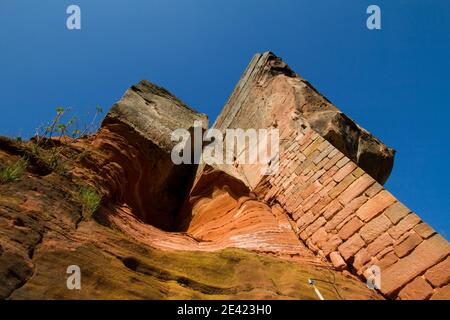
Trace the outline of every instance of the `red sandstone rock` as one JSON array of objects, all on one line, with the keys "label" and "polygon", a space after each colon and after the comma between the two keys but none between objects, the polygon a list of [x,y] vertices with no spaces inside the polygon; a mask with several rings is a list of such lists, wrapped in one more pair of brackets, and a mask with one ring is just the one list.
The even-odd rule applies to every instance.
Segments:
[{"label": "red sandstone rock", "polygon": [[450,257],[448,257],[442,262],[441,262],[428,270],[425,274],[425,278],[435,287],[441,287],[449,283],[450,281]]},{"label": "red sandstone rock", "polygon": [[380,215],[372,220],[362,227],[359,233],[366,243],[370,243],[383,233],[388,230],[391,225],[391,223],[387,217],[383,215]]},{"label": "red sandstone rock", "polygon": [[443,238],[439,235],[436,235],[424,241],[412,251],[413,252],[382,272],[383,274],[383,285],[380,291],[389,296],[393,295],[397,290],[420,274],[440,261],[450,253],[450,244]]},{"label": "red sandstone rock", "polygon": [[405,286],[405,288],[401,290],[399,294],[399,298],[403,300],[423,300],[429,298],[433,293],[433,288],[421,277],[415,278],[412,282]]},{"label": "red sandstone rock", "polygon": [[364,221],[369,221],[397,200],[387,191],[383,190],[372,198],[365,204],[359,208],[356,214]]},{"label": "red sandstone rock", "polygon": [[414,227],[414,231],[418,234],[424,239],[428,239],[428,238],[436,233],[436,232],[432,227],[425,223],[421,223]]},{"label": "red sandstone rock", "polygon": [[394,248],[396,255],[400,258],[404,257],[405,256],[411,252],[414,248],[422,242],[422,238],[414,232],[411,232],[407,237],[407,238],[402,241],[394,246]]},{"label": "red sandstone rock", "polygon": [[[430,297],[428,281],[435,287],[433,298],[449,297],[448,281],[450,272],[448,266],[449,243],[400,203],[379,184],[386,180],[392,167],[394,152],[349,119],[278,58],[270,53],[255,56],[214,125],[215,129],[244,128],[278,128],[281,138],[279,170],[272,176],[263,176],[260,165],[251,164],[176,166],[168,160],[173,143],[169,133],[176,128],[190,128],[194,120],[206,121],[204,115],[195,112],[165,90],[145,81],[131,88],[111,110],[96,135],[73,142],[63,140],[69,150],[89,155],[72,163],[69,171],[74,180],[95,184],[103,196],[102,208],[95,214],[95,221],[80,222],[81,213],[74,200],[75,186],[35,159],[33,164],[44,177],[33,176],[18,189],[0,188],[0,213],[7,219],[0,219],[0,297],[40,297],[36,288],[52,280],[51,270],[58,266],[58,255],[64,261],[77,257],[95,274],[96,270],[106,278],[97,284],[127,297],[122,288],[130,286],[131,298],[161,297],[163,292],[181,292],[176,298],[204,296],[213,289],[205,283],[197,283],[200,292],[175,284],[184,265],[172,265],[170,257],[181,256],[187,268],[201,268],[200,274],[186,274],[188,281],[213,273],[219,268],[222,277],[237,264],[243,271],[225,279],[238,279],[247,285],[249,280],[244,275],[255,273],[256,285],[268,292],[264,299],[279,296],[265,285],[266,265],[258,264],[249,272],[236,256],[227,257],[228,248],[242,248],[253,253],[245,258],[263,261],[269,255],[278,260],[288,261],[285,272],[299,267],[318,270],[320,275],[347,267],[355,274],[364,275],[369,266],[376,264],[382,268],[382,292],[389,297],[405,299]],[[23,156],[27,152],[0,140],[0,157]],[[349,292],[354,292],[356,297],[372,298],[376,295],[359,282],[359,287],[349,280]],[[230,288],[214,288],[220,297],[262,297],[252,291],[245,295],[237,283],[237,295],[225,295]],[[156,272],[170,280],[134,287],[135,283],[147,284]],[[297,277],[290,274],[283,283],[297,283]],[[45,217],[48,207],[54,213],[48,221]],[[204,264],[196,260],[196,256],[203,256]],[[108,273],[104,265],[112,266],[112,273]],[[174,283],[176,290],[167,287],[167,283]],[[15,191],[26,190],[23,196]],[[208,265],[214,258],[217,264]],[[9,277],[13,269],[16,277]],[[272,278],[267,286],[274,286]]]},{"label": "red sandstone rock", "polygon": [[449,300],[450,298],[450,284],[438,289],[437,289],[435,294],[431,297],[431,300]]},{"label": "red sandstone rock", "polygon": [[330,254],[330,259],[333,264],[334,267],[338,270],[343,270],[346,266],[346,264],[339,252],[338,252],[335,251]]},{"label": "red sandstone rock", "polygon": [[364,191],[372,185],[375,181],[369,175],[365,174],[360,177],[356,180],[343,192],[341,194],[338,198],[339,200],[342,204],[346,204],[348,203],[357,197],[364,193]]},{"label": "red sandstone rock", "polygon": [[373,257],[377,255],[380,252],[388,247],[393,244],[393,240],[388,233],[384,233],[377,238],[370,244],[369,244],[367,248],[369,255]]},{"label": "red sandstone rock", "polygon": [[401,203],[400,202],[396,202],[390,206],[385,210],[384,214],[390,219],[393,224],[396,224],[404,217],[409,213],[410,213],[410,210]]},{"label": "red sandstone rock", "polygon": [[342,255],[345,260],[347,260],[351,257],[355,255],[365,244],[363,239],[358,235],[360,234],[356,234],[353,236],[341,245],[339,247],[339,251]]},{"label": "red sandstone rock", "polygon": [[345,224],[343,228],[339,231],[339,235],[341,239],[346,240],[354,234],[364,225],[358,217],[353,217],[349,222]]},{"label": "red sandstone rock", "polygon": [[415,214],[409,214],[403,218],[400,222],[389,230],[389,234],[395,239],[398,239],[403,235],[414,227],[420,222],[421,222],[420,218]]}]

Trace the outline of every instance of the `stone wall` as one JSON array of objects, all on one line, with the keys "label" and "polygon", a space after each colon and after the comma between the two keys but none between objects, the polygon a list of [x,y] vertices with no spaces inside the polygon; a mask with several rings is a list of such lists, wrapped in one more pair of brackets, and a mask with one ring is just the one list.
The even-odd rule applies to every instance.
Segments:
[{"label": "stone wall", "polygon": [[437,233],[357,165],[307,125],[297,130],[288,128],[281,135],[280,165],[278,173],[272,176],[263,177],[256,188],[257,193],[261,194],[268,203],[281,205],[295,223],[296,232],[309,248],[317,254],[327,258],[339,269],[347,269],[364,279],[368,276],[368,268],[374,265],[381,267],[381,291],[386,297],[406,299],[450,298],[450,243]]},{"label": "stone wall", "polygon": [[[365,281],[372,265],[381,268],[381,293],[388,298],[413,299],[450,298],[450,243],[381,186],[388,178],[393,165],[394,151],[348,117],[321,94],[307,81],[293,71],[279,58],[268,51],[253,58],[213,126],[223,132],[227,129],[277,129],[280,134],[279,170],[272,176],[261,175],[261,164],[249,164],[217,165],[216,168],[244,182],[255,195],[272,206],[281,206],[291,219],[297,236],[317,255],[329,260],[338,269],[346,269]],[[262,147],[254,144],[245,150],[248,154]],[[201,176],[202,170],[198,170],[197,179]]]}]

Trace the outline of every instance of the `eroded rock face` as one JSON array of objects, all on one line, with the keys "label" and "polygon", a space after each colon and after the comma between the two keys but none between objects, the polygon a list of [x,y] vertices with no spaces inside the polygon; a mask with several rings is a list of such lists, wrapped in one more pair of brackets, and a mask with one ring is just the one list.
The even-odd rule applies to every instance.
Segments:
[{"label": "eroded rock face", "polygon": [[[296,257],[263,254],[259,251],[229,248],[241,243],[243,248],[247,241],[224,241],[215,235],[211,241],[196,240],[190,234],[179,232],[166,232],[140,220],[129,207],[107,198],[94,220],[83,221],[78,197],[79,187],[85,182],[81,179],[95,173],[92,167],[84,167],[84,163],[91,164],[98,159],[102,164],[101,151],[91,152],[86,156],[66,159],[66,155],[74,153],[80,155],[88,148],[92,148],[94,140],[90,139],[66,146],[63,155],[69,168],[78,175],[61,175],[55,172],[42,174],[35,173],[30,170],[18,181],[0,185],[0,299],[318,299],[308,283],[308,278],[334,278],[334,284],[318,284],[323,295],[328,299],[380,299],[379,295],[365,287],[357,278],[343,275],[315,257],[302,246],[297,252],[305,253]],[[80,267],[82,274],[82,290],[67,290],[67,267],[74,264]],[[0,149],[0,164],[11,163],[20,159],[21,154],[13,154]],[[261,203],[256,209],[268,210]],[[83,172],[87,175],[77,178]]]},{"label": "eroded rock face", "polygon": [[[392,168],[394,152],[352,121],[272,53],[265,53],[254,57],[213,127],[224,131],[229,128],[252,129],[276,128],[280,130],[280,170],[272,176],[262,176],[259,165],[175,165],[169,156],[174,145],[170,136],[174,129],[191,129],[195,121],[200,121],[206,129],[207,117],[191,109],[167,91],[146,81],[131,87],[120,101],[113,106],[95,135],[76,140],[62,139],[61,145],[64,170],[58,171],[33,156],[33,144],[0,139],[0,164],[16,161],[24,156],[32,156],[28,170],[20,180],[0,185],[0,298],[23,299],[119,299],[202,299],[206,298],[289,299],[317,299],[314,291],[308,283],[308,278],[323,279],[318,285],[326,299],[380,299],[381,294],[366,287],[351,271],[363,278],[371,260],[381,264],[385,284],[380,292],[389,298],[444,298],[448,296],[448,253],[449,244],[374,181],[385,182]],[[83,221],[79,190],[86,185],[95,186],[103,198],[102,205],[90,221]],[[83,291],[66,290],[66,267],[73,264],[79,265],[83,273]]]},{"label": "eroded rock face", "polygon": [[95,149],[101,152],[101,165],[97,168],[109,197],[116,201],[126,203],[138,217],[148,223],[165,230],[171,230],[174,216],[192,183],[196,168],[196,164],[175,165],[171,159],[171,152],[175,142],[171,142],[171,132],[177,129],[189,129],[193,126],[195,121],[200,121],[207,127],[207,116],[193,110],[164,89],[144,80],[127,90],[123,98],[112,107],[103,122],[92,144]]},{"label": "eroded rock face", "polygon": [[344,114],[322,95],[309,83],[294,72],[279,58],[269,52],[262,54],[256,54],[247,68],[215,123],[212,127],[223,130],[230,128],[278,128],[282,131],[289,127],[300,126],[302,121],[307,121],[310,126],[379,182],[383,184],[388,178],[393,166],[394,150],[388,147]]}]

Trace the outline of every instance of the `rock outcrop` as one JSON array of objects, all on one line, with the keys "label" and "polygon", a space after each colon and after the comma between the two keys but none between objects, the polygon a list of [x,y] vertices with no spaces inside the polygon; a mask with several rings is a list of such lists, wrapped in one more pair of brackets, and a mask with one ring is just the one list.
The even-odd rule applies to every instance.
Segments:
[{"label": "rock outcrop", "polygon": [[196,112],[165,90],[147,81],[141,82],[127,90],[122,99],[113,106],[104,119],[101,126],[92,143],[93,148],[101,153],[101,162],[91,163],[96,170],[90,175],[95,182],[101,176],[101,184],[108,198],[118,202],[127,204],[136,216],[148,223],[164,230],[172,230],[174,217],[191,185],[195,176],[196,164],[175,165],[171,159],[171,151],[175,144],[171,139],[171,132],[179,128],[190,129],[196,121],[200,121],[206,129],[207,119],[206,115]]},{"label": "rock outcrop", "polygon": [[306,120],[313,129],[380,183],[383,184],[388,178],[393,166],[394,150],[385,145],[364,129],[359,126],[323,96],[307,81],[294,72],[279,58],[270,52],[254,56],[215,123],[212,127],[222,130],[229,128],[256,129],[274,127],[284,130],[285,128],[299,126],[300,120]]},{"label": "rock outcrop", "polygon": [[[192,132],[195,121],[200,121],[203,129],[207,128],[207,117],[193,110],[167,91],[147,81],[132,86],[110,110],[96,134],[73,141],[64,138],[50,141],[50,147],[37,146],[33,141],[21,142],[0,138],[0,163],[6,165],[25,157],[29,159],[27,171],[20,179],[0,185],[0,297],[4,299],[212,299],[317,299],[314,290],[308,283],[308,278],[318,279],[317,285],[326,299],[449,299],[450,271],[448,267],[450,244],[382,187],[392,169],[394,152],[346,116],[271,52],[254,57],[212,128],[226,133],[226,129],[279,129],[280,146],[275,170],[269,175],[263,174],[259,165],[238,163],[236,153],[232,164],[174,164],[171,159],[173,131],[181,128]],[[80,198],[80,187],[93,186],[102,196],[102,204],[90,220],[83,216],[84,205]],[[77,264],[82,270],[82,290],[67,290],[67,266]],[[374,265],[382,272],[382,284],[380,290],[370,290],[365,283]],[[46,160],[57,141],[61,167],[49,166]],[[248,145],[244,151],[257,147]]]}]

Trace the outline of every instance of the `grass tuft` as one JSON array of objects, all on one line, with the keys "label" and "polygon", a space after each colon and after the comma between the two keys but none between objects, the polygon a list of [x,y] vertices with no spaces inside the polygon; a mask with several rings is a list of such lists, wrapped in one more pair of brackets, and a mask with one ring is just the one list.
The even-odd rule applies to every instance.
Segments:
[{"label": "grass tuft", "polygon": [[82,206],[82,215],[84,220],[89,220],[92,216],[98,209],[101,203],[102,198],[95,188],[91,187],[87,187],[89,188],[82,188],[80,191],[80,199]]},{"label": "grass tuft", "polygon": [[21,158],[21,159],[10,165],[0,167],[0,183],[2,184],[14,181],[17,181],[23,174],[26,170],[28,165],[28,161],[24,158]]}]

